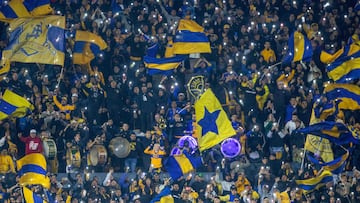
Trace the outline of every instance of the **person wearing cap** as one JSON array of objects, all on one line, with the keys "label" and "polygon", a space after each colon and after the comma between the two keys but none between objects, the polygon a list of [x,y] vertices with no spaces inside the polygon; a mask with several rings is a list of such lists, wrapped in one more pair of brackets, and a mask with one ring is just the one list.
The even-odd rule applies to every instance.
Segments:
[{"label": "person wearing cap", "polygon": [[[66,120],[71,120],[71,111],[75,110],[75,104],[68,104],[68,100],[67,97],[62,97],[61,102],[58,101],[57,96],[55,93],[53,96],[53,100],[58,109],[62,112],[65,112],[66,116]],[[77,94],[73,95],[71,96],[77,96]]]},{"label": "person wearing cap", "polygon": [[25,143],[25,154],[27,155],[33,153],[42,153],[43,151],[42,140],[37,136],[37,132],[35,129],[31,129],[30,131],[30,135],[24,138],[20,132],[18,135],[21,141]]}]

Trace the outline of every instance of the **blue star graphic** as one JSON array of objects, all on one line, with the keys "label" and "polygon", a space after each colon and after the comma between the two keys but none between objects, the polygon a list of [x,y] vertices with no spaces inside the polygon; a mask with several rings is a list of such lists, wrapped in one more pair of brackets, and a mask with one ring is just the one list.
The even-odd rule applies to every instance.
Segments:
[{"label": "blue star graphic", "polygon": [[213,112],[211,114],[205,106],[205,112],[204,116],[198,123],[202,128],[202,136],[209,132],[213,132],[216,134],[218,134],[218,128],[216,122],[217,119],[219,115],[220,111],[221,110],[216,110]]}]

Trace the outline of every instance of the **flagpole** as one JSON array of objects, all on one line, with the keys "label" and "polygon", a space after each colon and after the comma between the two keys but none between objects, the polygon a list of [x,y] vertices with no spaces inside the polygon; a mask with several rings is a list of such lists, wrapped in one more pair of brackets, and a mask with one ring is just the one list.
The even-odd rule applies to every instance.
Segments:
[{"label": "flagpole", "polygon": [[60,75],[58,79],[58,81],[56,87],[58,88],[61,81],[61,80],[63,73],[64,67],[62,67],[61,70]]},{"label": "flagpole", "polygon": [[25,203],[24,199],[25,201],[25,198],[23,192],[23,187],[27,187],[25,186],[23,186],[22,188],[21,186],[20,193],[22,197],[22,203]]},{"label": "flagpole", "polygon": [[281,60],[280,62],[274,64],[268,67],[270,69],[278,65],[282,64]]},{"label": "flagpole", "polygon": [[303,151],[303,155],[301,164],[301,168],[299,169],[303,170],[304,166],[304,162],[305,158],[306,148],[304,147]]}]

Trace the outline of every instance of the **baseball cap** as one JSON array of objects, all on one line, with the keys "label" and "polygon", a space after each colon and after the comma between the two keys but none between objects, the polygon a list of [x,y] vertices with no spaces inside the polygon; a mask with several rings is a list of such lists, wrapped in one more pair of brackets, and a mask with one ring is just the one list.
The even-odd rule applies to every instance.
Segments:
[{"label": "baseball cap", "polygon": [[36,135],[37,131],[35,129],[31,129],[30,132],[30,134],[35,133]]}]

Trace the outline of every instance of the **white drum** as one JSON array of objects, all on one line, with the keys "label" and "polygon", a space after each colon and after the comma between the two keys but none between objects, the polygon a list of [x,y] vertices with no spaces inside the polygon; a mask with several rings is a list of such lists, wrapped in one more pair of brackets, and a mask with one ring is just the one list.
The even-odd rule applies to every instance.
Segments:
[{"label": "white drum", "polygon": [[55,141],[51,139],[44,139],[42,145],[43,143],[44,154],[46,157],[47,158],[51,160],[55,159],[55,158],[57,154],[57,149]]}]

